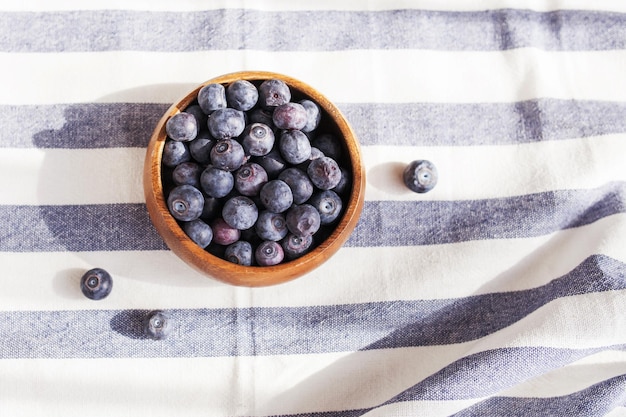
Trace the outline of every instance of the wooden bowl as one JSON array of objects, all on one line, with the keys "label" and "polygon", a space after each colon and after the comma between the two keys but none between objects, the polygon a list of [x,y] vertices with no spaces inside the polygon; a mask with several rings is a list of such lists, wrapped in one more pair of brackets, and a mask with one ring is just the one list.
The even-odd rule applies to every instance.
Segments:
[{"label": "wooden bowl", "polygon": [[[148,145],[143,174],[144,189],[148,213],[154,226],[169,248],[184,261],[208,276],[233,285],[253,287],[279,284],[299,277],[319,266],[335,254],[346,241],[357,224],[364,203],[365,174],[358,141],[350,125],[335,105],[317,90],[298,80],[284,75],[270,72],[246,71],[223,75],[209,80],[198,86],[169,108],[157,124]],[[281,79],[289,85],[292,93],[292,101],[309,98],[318,104],[323,111],[322,124],[324,131],[332,133],[342,140],[344,158],[343,165],[351,171],[351,188],[344,204],[342,216],[330,234],[310,252],[296,259],[273,266],[242,266],[223,259],[200,247],[187,236],[177,221],[169,212],[165,199],[162,172],[162,153],[166,139],[165,124],[168,119],[195,101],[199,90],[208,83],[219,83],[224,85],[242,79],[257,83],[274,78]]]}]

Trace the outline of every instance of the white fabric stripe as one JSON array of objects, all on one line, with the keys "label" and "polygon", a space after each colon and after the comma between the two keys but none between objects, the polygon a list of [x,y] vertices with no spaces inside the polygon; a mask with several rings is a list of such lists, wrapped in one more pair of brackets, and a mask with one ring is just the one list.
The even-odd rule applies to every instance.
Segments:
[{"label": "white fabric stripe", "polygon": [[477,0],[470,2],[463,0],[448,0],[444,2],[437,0],[370,0],[366,2],[359,0],[320,0],[313,2],[307,2],[284,0],[277,0],[265,1],[261,4],[242,0],[180,0],[174,3],[164,0],[135,0],[131,2],[120,0],[97,0],[86,2],[79,0],[24,0],[20,2],[5,2],[0,5],[0,10],[7,11],[38,11],[87,10],[116,9],[125,10],[174,11],[192,11],[211,10],[225,8],[240,8],[285,11],[322,10],[374,10],[419,9],[465,11],[506,8],[521,8],[542,11],[548,11],[562,9],[570,9],[620,11],[626,11],[626,5],[618,0],[597,0],[591,3],[587,0],[554,0],[550,1],[540,0]]},{"label": "white fabric stripe", "polygon": [[[253,289],[229,286],[197,273],[169,251],[27,253],[0,253],[0,263],[3,267],[3,289],[0,293],[0,309],[4,311],[32,310],[192,308],[262,307],[349,304],[381,301],[458,298],[495,292],[524,290],[541,286],[569,272],[590,255],[603,254],[626,263],[626,250],[619,241],[626,233],[626,213],[607,217],[584,227],[566,230],[546,236],[523,239],[474,241],[444,245],[396,248],[391,253],[385,248],[343,248],[322,266],[302,278],[277,286]],[[114,288],[109,297],[96,303],[84,297],[79,288],[80,277],[86,270],[97,266],[105,268],[114,276]],[[407,275],[416,258],[420,268]],[[493,255],[492,261],[484,262],[485,253]],[[42,275],[40,271],[53,271],[48,275]]]},{"label": "white fabric stripe", "polygon": [[[22,402],[41,384],[47,386],[37,398],[50,409],[55,403],[59,415],[70,413],[95,416],[101,410],[111,413],[131,412],[148,403],[158,412],[169,413],[183,406],[188,415],[264,415],[361,408],[376,406],[464,356],[505,346],[525,347],[529,346],[582,349],[588,347],[599,347],[626,342],[626,320],[615,313],[613,321],[595,321],[587,312],[617,309],[626,301],[626,291],[572,297],[556,300],[509,327],[484,339],[454,345],[307,355],[283,355],[263,357],[138,359],[7,360],[0,361],[0,372],[5,379],[14,383],[0,385],[0,397]],[[610,366],[594,368],[595,378],[601,379],[615,375]],[[436,409],[443,413],[453,407],[467,407],[473,401],[453,401],[449,409],[443,402]],[[434,404],[428,401],[395,406],[423,409]],[[512,389],[521,397],[527,389],[531,395],[535,390],[527,384]],[[101,388],[100,396],[88,395],[94,384]],[[118,385],[120,369],[124,369],[125,383]],[[37,373],[38,379],[25,380],[23,376]],[[233,400],[221,404],[218,398],[229,398]],[[386,384],[368,384],[367,381],[382,381]],[[119,409],[103,406],[114,403]],[[15,406],[9,402],[0,407]],[[371,416],[386,415],[372,412]],[[40,405],[35,401],[29,404]]]},{"label": "white fabric stripe", "polygon": [[172,102],[183,96],[191,87],[221,74],[243,70],[266,70],[288,74],[314,86],[334,102],[510,102],[542,97],[589,100],[626,101],[626,51],[568,52],[547,52],[530,47],[506,51],[484,52],[450,52],[418,50],[367,50],[316,52],[211,51],[187,53],[116,52],[51,54],[39,53],[1,53],[0,61],[6,63],[0,70],[0,75],[11,80],[0,93],[0,104],[47,104],[63,102]]},{"label": "white fabric stripe", "polygon": [[[626,134],[567,140],[540,142],[516,145],[466,147],[462,146],[442,147],[362,146],[362,153],[367,179],[365,199],[369,201],[378,200],[448,200],[488,199],[567,189],[589,189],[599,187],[611,181],[626,181],[626,172],[623,168],[622,156],[626,154]],[[119,203],[141,203],[145,201],[143,190],[142,173],[145,155],[145,148],[46,149],[28,148],[11,149],[7,147],[0,155],[0,204],[39,205]],[[413,159],[428,159],[434,162],[440,174],[438,185],[430,193],[416,194],[407,189],[402,182],[402,170]]]}]

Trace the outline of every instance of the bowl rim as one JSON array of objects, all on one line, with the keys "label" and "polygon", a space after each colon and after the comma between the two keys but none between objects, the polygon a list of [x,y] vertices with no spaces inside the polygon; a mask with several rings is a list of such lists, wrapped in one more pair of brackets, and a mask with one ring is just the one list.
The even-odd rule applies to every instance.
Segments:
[{"label": "bowl rim", "polygon": [[[309,85],[293,77],[271,71],[237,71],[211,78],[198,85],[171,105],[159,120],[150,138],[145,157],[143,179],[147,210],[153,225],[168,247],[185,262],[201,272],[217,280],[234,285],[253,287],[273,285],[293,280],[315,269],[337,252],[347,240],[356,226],[364,206],[365,172],[357,137],[349,123],[339,109],[324,95]],[[346,148],[352,175],[350,192],[340,220],[334,227],[333,231],[311,251],[301,257],[272,266],[242,266],[223,259],[202,248],[189,238],[168,210],[164,194],[161,171],[162,151],[166,138],[165,123],[173,115],[183,110],[196,99],[199,90],[206,85],[213,83],[228,84],[237,80],[260,81],[274,78],[281,79],[299,93],[310,98],[318,104],[336,126],[342,137]]]}]

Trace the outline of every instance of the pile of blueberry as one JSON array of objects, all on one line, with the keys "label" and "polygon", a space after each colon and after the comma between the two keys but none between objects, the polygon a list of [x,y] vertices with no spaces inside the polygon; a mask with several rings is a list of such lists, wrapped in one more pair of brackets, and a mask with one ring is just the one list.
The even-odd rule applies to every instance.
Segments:
[{"label": "pile of blueberry", "polygon": [[329,235],[342,214],[350,188],[351,178],[342,141],[333,133],[320,106],[311,99],[293,90],[280,78],[261,81],[238,80],[228,84],[213,83],[202,86],[193,102],[167,120],[165,126],[167,136],[162,153],[162,173],[164,193],[169,211],[191,240],[211,253],[231,262],[242,265],[268,266],[295,259],[308,252]]}]

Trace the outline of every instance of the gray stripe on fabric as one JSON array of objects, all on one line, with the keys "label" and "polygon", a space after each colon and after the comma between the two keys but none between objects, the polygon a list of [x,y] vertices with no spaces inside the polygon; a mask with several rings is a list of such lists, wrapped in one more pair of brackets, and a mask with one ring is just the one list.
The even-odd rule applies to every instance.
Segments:
[{"label": "gray stripe on fabric", "polygon": [[[616,182],[594,189],[553,191],[505,198],[459,201],[366,201],[360,220],[346,243],[348,247],[412,246],[451,243],[475,240],[535,237],[565,229],[583,226],[614,214],[626,212],[626,183]],[[144,204],[119,204],[22,206],[0,205],[0,252],[154,250],[165,249],[165,245],[150,221]]]},{"label": "gray stripe on fabric", "polygon": [[234,9],[188,12],[158,12],[113,10],[38,12],[0,12],[0,50],[11,52],[58,52],[136,50],[157,51],[236,50],[245,49],[280,51],[314,51],[360,49],[503,50],[524,47],[535,47],[550,50],[604,50],[621,49],[626,46],[626,15],[622,13],[578,10],[562,10],[543,12],[519,9],[508,9],[477,11],[394,10],[374,11],[269,11]]},{"label": "gray stripe on fabric", "polygon": [[[387,104],[367,103],[340,103],[338,106],[355,131],[361,145],[444,146],[500,145],[578,138],[626,132],[626,103],[618,102],[564,100],[546,98],[512,103],[470,103],[466,104],[414,103]],[[27,147],[77,149],[119,147],[146,147],[155,126],[170,105],[150,103],[83,103],[75,104],[0,106],[0,118],[4,123],[0,135],[0,147],[29,148]]]},{"label": "gray stripe on fabric", "polygon": [[[36,357],[55,358],[86,357],[196,357],[305,354],[451,344],[475,340],[509,326],[556,299],[583,294],[626,289],[626,265],[608,256],[595,255],[588,258],[568,273],[542,286],[526,290],[479,295],[457,299],[409,300],[321,306],[199,309],[173,309],[166,312],[171,316],[172,335],[159,343],[144,338],[142,322],[147,310],[18,311],[0,312],[0,358]],[[443,370],[431,379],[451,378],[448,374],[465,370],[461,361],[456,366]],[[493,357],[483,363],[492,367],[497,361]],[[420,386],[415,386],[406,396],[420,392]],[[474,358],[466,363],[482,363]],[[468,383],[474,379],[460,378]]]}]

